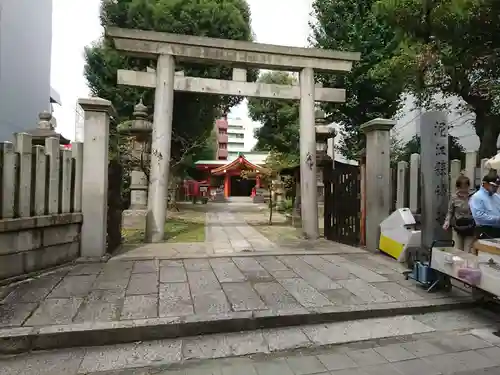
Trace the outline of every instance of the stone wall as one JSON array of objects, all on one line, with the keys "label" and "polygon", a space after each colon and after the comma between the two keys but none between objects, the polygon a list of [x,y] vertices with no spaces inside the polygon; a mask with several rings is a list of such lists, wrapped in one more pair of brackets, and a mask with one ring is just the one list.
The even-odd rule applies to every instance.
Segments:
[{"label": "stone wall", "polygon": [[0,280],[6,279],[46,269],[72,261],[80,255],[80,238],[82,218],[82,213],[67,213],[26,218],[9,219],[0,221]]},{"label": "stone wall", "polygon": [[0,142],[0,280],[21,276],[69,262],[80,256],[80,241],[83,218],[82,213],[82,193],[83,143],[73,143],[70,149],[61,146],[58,138],[52,137],[41,139],[26,133],[16,133],[12,142]]}]

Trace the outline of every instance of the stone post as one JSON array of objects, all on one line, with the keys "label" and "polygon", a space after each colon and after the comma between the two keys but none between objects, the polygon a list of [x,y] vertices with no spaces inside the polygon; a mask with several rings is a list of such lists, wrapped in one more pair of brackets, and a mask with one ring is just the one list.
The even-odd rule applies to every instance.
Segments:
[{"label": "stone post", "polygon": [[319,236],[318,213],[317,190],[316,140],[315,127],[315,101],[314,94],[315,90],[314,79],[314,72],[312,68],[304,68],[300,73],[300,80],[299,78],[301,96],[300,103],[300,183],[301,205],[302,228],[303,234],[307,239],[316,240]]},{"label": "stone post", "polygon": [[114,109],[110,101],[99,98],[90,98],[88,99],[79,99],[78,103],[85,113],[83,154],[82,203],[83,222],[81,234],[81,256],[87,258],[100,258],[105,254],[107,237],[107,207],[108,185],[108,153],[110,116],[114,115]]},{"label": "stone post", "polygon": [[451,233],[443,230],[442,226],[447,212],[449,192],[448,130],[447,117],[445,112],[432,111],[421,114],[421,202],[422,248],[429,250],[434,240],[445,240],[450,239]]},{"label": "stone post", "polygon": [[400,161],[397,165],[397,175],[396,208],[406,208],[406,199],[407,183],[406,174],[407,176],[408,163],[404,161]]},{"label": "stone post", "polygon": [[486,158],[484,158],[480,160],[480,179],[484,178],[482,177],[489,173],[489,168],[486,167],[486,162],[490,159]]},{"label": "stone post", "polygon": [[417,153],[413,153],[410,158],[410,175],[409,190],[410,188],[409,205],[410,211],[415,214],[418,212],[419,204],[419,198],[420,180],[419,182],[420,176],[420,155]]},{"label": "stone post", "polygon": [[390,157],[390,131],[396,123],[394,120],[384,119],[374,119],[362,125],[361,130],[366,136],[366,230],[366,246],[369,251],[377,251],[379,238],[379,224],[389,215],[391,207],[391,201],[390,190],[388,186],[391,180]]},{"label": "stone post", "polygon": [[173,55],[160,55],[158,59],[156,73],[155,105],[154,111],[152,141],[151,160],[151,165],[148,200],[148,210],[146,226],[146,241],[155,243],[163,241],[164,237],[164,230],[166,218],[166,201],[170,164],[172,123],[173,113],[174,88],[175,68],[175,63]]},{"label": "stone post", "polygon": [[[456,192],[456,181],[459,176],[460,176],[461,168],[461,161],[455,159],[451,161],[450,170],[450,193],[453,194]],[[472,185],[472,180],[471,183]]]},{"label": "stone post", "polygon": [[474,152],[467,152],[466,154],[465,163],[466,175],[470,180],[471,184],[471,188],[475,188],[476,184],[476,176],[477,156],[477,152],[473,151]]}]

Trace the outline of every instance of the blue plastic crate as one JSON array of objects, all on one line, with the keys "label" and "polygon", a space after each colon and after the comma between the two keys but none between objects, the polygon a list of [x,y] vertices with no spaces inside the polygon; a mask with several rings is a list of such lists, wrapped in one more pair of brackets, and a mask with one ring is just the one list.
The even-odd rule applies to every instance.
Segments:
[{"label": "blue plastic crate", "polygon": [[412,272],[409,277],[420,283],[427,285],[433,283],[435,280],[435,275],[434,271],[430,268],[428,263],[424,262],[421,262],[417,261],[414,265],[414,267]]}]

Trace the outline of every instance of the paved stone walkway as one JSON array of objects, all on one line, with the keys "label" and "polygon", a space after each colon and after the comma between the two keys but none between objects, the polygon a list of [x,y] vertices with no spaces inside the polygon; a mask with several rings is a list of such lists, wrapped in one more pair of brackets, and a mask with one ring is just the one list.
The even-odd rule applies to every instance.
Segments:
[{"label": "paved stone walkway", "polygon": [[255,229],[246,223],[243,216],[231,212],[208,212],[206,219],[206,237],[205,242],[213,244],[213,249],[215,254],[262,251],[276,250],[278,247]]},{"label": "paved stone walkway", "polygon": [[198,319],[216,319],[221,316],[246,317],[250,318],[272,316],[370,310],[425,306],[449,303],[453,297],[466,298],[455,290],[452,294],[429,294],[402,277],[400,265],[380,256],[364,253],[337,255],[303,255],[227,257],[204,259],[129,261],[116,261],[105,264],[80,264],[20,284],[4,291],[5,296],[0,304],[0,327],[37,327],[51,325],[67,325],[86,322],[110,322],[172,317],[198,316]]},{"label": "paved stone walkway", "polygon": [[[279,253],[311,251],[330,252],[335,253],[362,252],[362,250],[322,239],[316,241],[296,240],[275,244],[263,235],[252,226],[248,224],[249,220],[262,223],[267,221],[267,209],[265,205],[253,204],[250,200],[241,199],[226,203],[209,203],[206,207],[206,214],[205,243],[166,243],[126,246],[123,251],[113,258],[120,260],[163,259],[222,256],[249,252],[258,254],[265,253]],[[282,225],[278,217],[275,221]]]},{"label": "paved stone walkway", "polygon": [[51,375],[55,374],[134,375],[312,375],[498,375],[500,371],[500,338],[492,334],[498,320],[481,310],[462,312],[447,312],[410,316],[370,319],[354,322],[345,322],[256,331],[244,333],[222,334],[90,348],[80,348],[30,353],[8,357],[0,357],[0,375]]}]

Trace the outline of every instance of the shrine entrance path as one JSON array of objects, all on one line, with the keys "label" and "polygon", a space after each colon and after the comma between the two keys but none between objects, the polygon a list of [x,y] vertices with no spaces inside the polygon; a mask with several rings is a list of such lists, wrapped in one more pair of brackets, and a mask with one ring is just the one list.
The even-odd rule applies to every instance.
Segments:
[{"label": "shrine entrance path", "polygon": [[[209,203],[205,205],[197,204],[196,211],[205,211],[205,242],[170,242],[151,244],[126,245],[112,260],[177,259],[207,257],[270,254],[284,254],[302,252],[328,254],[353,253],[365,253],[362,249],[343,245],[338,243],[321,239],[314,241],[300,240],[297,235],[299,231],[290,226],[283,215],[276,212],[273,216],[273,225],[268,225],[268,210],[266,204],[254,204],[249,197],[233,197],[226,203]],[[182,212],[182,207],[191,204],[187,203],[180,205]]]}]

